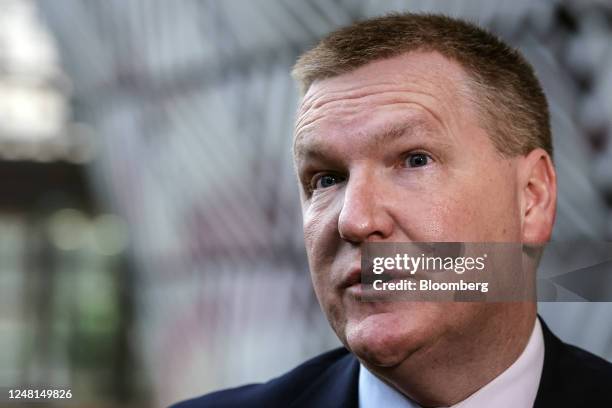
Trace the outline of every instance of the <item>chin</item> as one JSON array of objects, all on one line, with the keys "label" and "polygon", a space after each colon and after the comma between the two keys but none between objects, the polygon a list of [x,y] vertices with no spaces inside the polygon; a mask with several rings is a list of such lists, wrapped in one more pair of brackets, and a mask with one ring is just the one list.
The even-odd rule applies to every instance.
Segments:
[{"label": "chin", "polygon": [[424,320],[413,317],[407,318],[406,314],[415,314],[404,309],[403,313],[399,311],[371,314],[359,319],[348,319],[345,329],[346,347],[361,360],[369,365],[383,367],[393,367],[400,364],[423,345],[423,334],[425,327],[419,327],[418,320]]}]

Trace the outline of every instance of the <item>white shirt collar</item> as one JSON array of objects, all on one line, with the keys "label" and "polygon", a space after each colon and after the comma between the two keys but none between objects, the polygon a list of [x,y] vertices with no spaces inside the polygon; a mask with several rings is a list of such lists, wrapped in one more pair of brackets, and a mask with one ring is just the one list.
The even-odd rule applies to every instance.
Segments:
[{"label": "white shirt collar", "polygon": [[[544,342],[542,329],[539,321],[536,317],[533,331],[523,352],[515,362],[497,377],[466,399],[452,406],[451,408],[469,408],[482,407],[513,408],[532,407],[536,397],[544,362]],[[419,408],[419,405],[409,399],[392,387],[381,380],[361,365],[359,373],[358,388],[360,408],[374,408],[383,406],[390,408]]]}]

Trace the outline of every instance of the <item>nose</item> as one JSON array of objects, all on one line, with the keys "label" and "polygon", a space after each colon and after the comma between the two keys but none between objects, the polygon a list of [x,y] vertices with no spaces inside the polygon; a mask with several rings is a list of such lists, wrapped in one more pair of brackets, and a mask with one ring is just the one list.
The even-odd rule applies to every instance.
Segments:
[{"label": "nose", "polygon": [[384,189],[381,181],[377,182],[377,176],[371,173],[358,175],[354,174],[349,177],[345,189],[343,202],[338,221],[338,230],[341,238],[352,243],[359,243],[387,238],[392,235],[393,225],[393,220],[386,207]]}]

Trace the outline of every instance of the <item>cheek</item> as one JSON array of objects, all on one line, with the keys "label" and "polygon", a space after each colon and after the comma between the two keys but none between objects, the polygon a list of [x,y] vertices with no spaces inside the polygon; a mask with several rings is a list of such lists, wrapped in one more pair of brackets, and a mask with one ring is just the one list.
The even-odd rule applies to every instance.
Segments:
[{"label": "cheek", "polygon": [[520,218],[518,212],[518,200],[514,189],[505,182],[488,179],[484,179],[475,184],[473,180],[463,183],[457,182],[452,185],[445,184],[435,189],[436,193],[427,195],[423,199],[406,198],[397,204],[397,213],[405,235],[415,241],[443,242],[448,241],[471,241],[475,242],[498,241],[515,241],[520,238]]},{"label": "cheek", "polygon": [[337,255],[340,239],[337,229],[337,218],[323,210],[316,211],[316,208],[304,212],[304,238],[311,277],[315,294],[332,328],[341,340],[345,342],[344,328],[346,324],[346,311],[333,285],[332,276],[334,261]]},{"label": "cheek", "polygon": [[412,195],[407,195],[395,201],[392,211],[396,223],[397,233],[396,241],[432,242],[461,241],[465,235],[466,229],[470,224],[466,218],[471,218],[468,213],[473,210],[470,206],[457,200],[455,194],[448,194],[448,191],[443,193],[441,189],[437,189],[436,194],[429,194],[416,197]]},{"label": "cheek", "polygon": [[474,213],[473,219],[475,224],[486,233],[482,240],[504,242],[516,242],[520,241],[521,233],[520,202],[517,190],[517,182],[515,174],[511,168],[500,167],[497,173],[492,174],[490,178],[484,180],[480,192],[476,193],[478,198],[474,203]]},{"label": "cheek", "polygon": [[456,226],[452,234],[464,241],[499,242],[505,241],[512,242],[520,238],[520,219],[518,213],[518,199],[511,181],[498,176],[487,179],[483,179],[461,192],[457,192],[449,203],[445,213],[447,225]]},{"label": "cheek", "polygon": [[334,260],[339,246],[340,240],[338,229],[338,217],[339,211],[336,207],[335,200],[328,199],[324,202],[320,201],[311,203],[308,207],[303,210],[303,219],[304,239],[308,260],[313,281],[318,296],[325,284],[326,280],[329,276],[329,270]]},{"label": "cheek", "polygon": [[304,240],[309,262],[311,265],[311,269],[317,267],[326,262],[331,255],[333,255],[335,244],[337,234],[337,217],[333,217],[323,212],[316,213],[308,212],[304,214]]}]

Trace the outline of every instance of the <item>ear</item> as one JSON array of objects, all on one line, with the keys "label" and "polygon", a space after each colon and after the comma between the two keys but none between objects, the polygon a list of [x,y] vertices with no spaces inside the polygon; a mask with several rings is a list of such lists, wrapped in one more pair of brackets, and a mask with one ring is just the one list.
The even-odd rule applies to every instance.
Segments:
[{"label": "ear", "polygon": [[521,208],[522,230],[522,242],[532,244],[542,244],[550,240],[556,213],[557,189],[555,168],[549,155],[545,150],[539,148],[532,151],[522,158],[519,165]]}]

